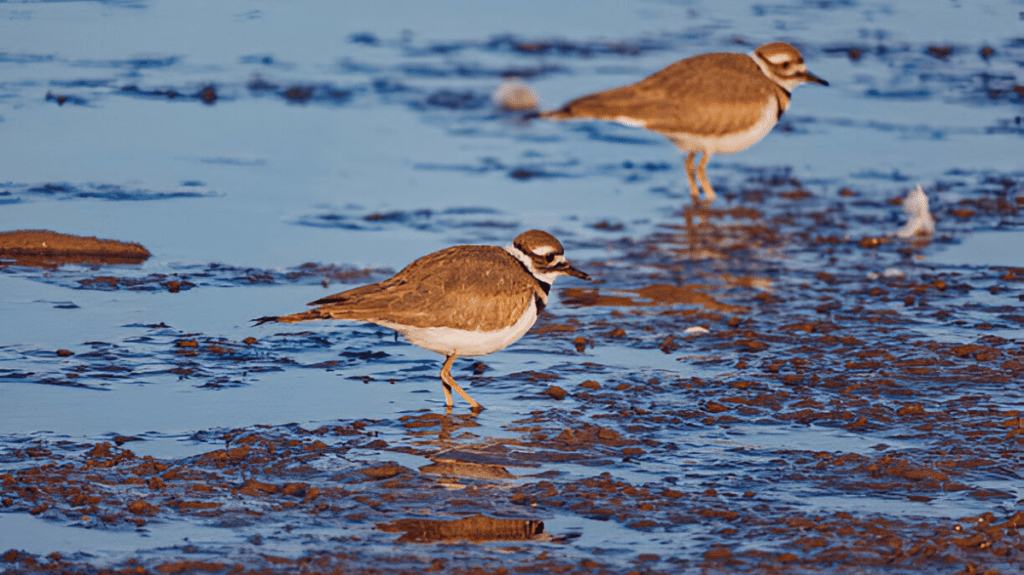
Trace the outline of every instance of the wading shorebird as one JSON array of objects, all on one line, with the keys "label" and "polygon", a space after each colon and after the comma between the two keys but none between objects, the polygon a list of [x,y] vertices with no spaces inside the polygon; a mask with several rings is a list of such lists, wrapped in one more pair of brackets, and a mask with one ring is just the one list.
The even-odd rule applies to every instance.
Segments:
[{"label": "wading shorebird", "polygon": [[759,47],[750,56],[737,53],[709,53],[683,59],[636,83],[577,98],[558,110],[541,113],[541,117],[557,120],[584,118],[605,120],[658,132],[671,140],[686,157],[685,164],[691,193],[696,203],[699,199],[693,160],[698,153],[704,154],[696,170],[707,202],[713,201],[716,195],[704,170],[712,154],[730,154],[744,150],[765,137],[789,106],[792,89],[806,81],[828,86],[826,81],[808,72],[800,52],[787,42],[772,42]]},{"label": "wading shorebird", "polygon": [[271,322],[292,323],[322,319],[335,319],[371,322],[401,333],[410,343],[446,356],[440,373],[448,411],[453,407],[452,388],[468,402],[476,412],[483,408],[452,379],[450,370],[456,357],[485,355],[502,349],[518,340],[531,328],[546,305],[553,281],[564,274],[590,281],[589,275],[571,266],[564,256],[563,247],[555,237],[543,231],[533,230],[520,234],[506,247],[486,245],[458,245],[428,255],[416,260],[390,279],[329,296],[310,303],[315,309],[284,316],[269,316],[255,319],[256,325]]}]

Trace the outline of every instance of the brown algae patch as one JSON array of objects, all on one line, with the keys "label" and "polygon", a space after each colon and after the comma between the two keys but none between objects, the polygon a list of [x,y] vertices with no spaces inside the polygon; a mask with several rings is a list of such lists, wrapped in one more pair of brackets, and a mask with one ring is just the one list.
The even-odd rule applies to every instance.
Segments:
[{"label": "brown algae patch", "polygon": [[3,259],[13,259],[15,265],[38,267],[53,267],[63,264],[135,264],[143,262],[150,257],[150,252],[139,243],[128,243],[115,240],[76,236],[44,230],[20,230],[0,233],[0,266],[10,264]]},{"label": "brown algae patch", "polygon": [[587,288],[567,288],[563,293],[563,304],[575,306],[649,307],[656,306],[691,305],[719,312],[734,313],[747,310],[747,308],[725,304],[707,294],[707,286],[701,286],[701,290],[697,286],[685,285],[653,284],[642,288],[631,290],[617,290],[613,293],[601,293],[601,289]]},{"label": "brown algae patch", "polygon": [[490,541],[524,541],[538,538],[544,534],[544,522],[530,519],[507,519],[487,517],[482,515],[475,515],[467,518],[449,520],[439,519],[400,519],[386,523],[377,523],[377,528],[384,532],[404,534],[396,540],[400,543],[411,542],[425,543],[430,542],[449,542],[468,541],[476,543]]}]

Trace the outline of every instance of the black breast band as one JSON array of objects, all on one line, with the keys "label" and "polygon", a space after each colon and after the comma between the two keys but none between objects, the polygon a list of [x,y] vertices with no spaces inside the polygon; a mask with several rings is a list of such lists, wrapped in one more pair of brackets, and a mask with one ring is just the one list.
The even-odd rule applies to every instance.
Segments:
[{"label": "black breast band", "polygon": [[782,97],[777,97],[777,103],[778,107],[777,112],[777,119],[780,119],[784,112],[785,112],[785,108],[784,104],[788,104],[788,103],[791,98],[791,92],[779,86],[779,90],[784,94],[785,101]]}]

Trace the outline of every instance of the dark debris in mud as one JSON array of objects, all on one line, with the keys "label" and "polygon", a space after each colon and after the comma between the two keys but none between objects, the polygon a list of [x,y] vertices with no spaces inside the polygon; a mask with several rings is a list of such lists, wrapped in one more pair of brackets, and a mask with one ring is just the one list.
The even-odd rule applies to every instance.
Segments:
[{"label": "dark debris in mud", "polygon": [[929,44],[921,45],[892,42],[883,39],[875,42],[834,44],[820,48],[823,55],[847,58],[854,62],[881,61],[892,69],[913,72],[906,74],[898,74],[882,83],[874,83],[865,93],[870,97],[888,97],[904,99],[939,97],[947,101],[974,105],[1017,104],[1024,102],[1024,78],[1019,76],[1019,64],[1024,58],[1024,48],[1019,42],[1009,41],[1000,46],[980,45]]},{"label": "dark debris in mud", "polygon": [[557,55],[577,57],[588,57],[603,55],[637,56],[649,51],[667,50],[670,44],[667,38],[663,39],[642,38],[611,41],[582,41],[563,38],[526,38],[514,35],[500,35],[481,42],[433,43],[423,46],[406,48],[409,55],[447,54],[470,50],[477,50],[501,52],[511,52],[536,56]]},{"label": "dark debris in mud", "polygon": [[[494,238],[502,238],[520,225],[517,221],[508,221],[500,211],[483,207],[473,207],[451,208],[443,210],[420,209],[416,210],[400,210],[385,212],[368,212],[360,208],[350,206],[344,209],[332,209],[324,213],[307,215],[299,218],[297,224],[315,227],[365,231],[377,231],[392,228],[408,228],[423,231],[439,232],[468,228]],[[441,169],[433,166],[425,169]]]},{"label": "dark debris in mud", "polygon": [[120,290],[176,293],[202,287],[228,287],[281,284],[322,284],[325,288],[333,284],[370,283],[384,279],[391,274],[391,270],[376,268],[358,268],[333,264],[305,263],[293,268],[273,270],[254,268],[242,268],[220,264],[211,264],[204,266],[179,266],[178,271],[140,275],[136,268],[104,266],[105,262],[77,261],[78,266],[63,266],[50,260],[38,262],[13,260],[9,262],[0,262],[0,272],[22,275],[44,282],[76,289],[110,291]]},{"label": "dark debris in mud", "polygon": [[562,162],[545,161],[534,158],[524,158],[524,160],[513,165],[509,165],[494,157],[486,157],[480,159],[477,165],[419,164],[415,167],[421,170],[458,172],[472,174],[504,173],[510,178],[521,181],[526,181],[538,178],[579,177],[579,173],[572,173],[571,170],[580,164],[575,161]]},{"label": "dark debris in mud", "polygon": [[[0,368],[0,378],[28,383],[102,390],[116,384],[156,385],[172,382],[188,382],[197,387],[212,389],[244,386],[263,373],[303,367],[331,372],[342,371],[351,364],[382,361],[390,364],[389,354],[382,351],[341,351],[336,355],[341,359],[298,361],[288,355],[305,351],[319,351],[346,344],[350,346],[367,339],[378,342],[384,338],[384,329],[371,325],[369,330],[359,329],[328,335],[307,331],[261,334],[260,338],[249,336],[239,341],[182,332],[163,323],[146,325],[130,325],[125,327],[137,329],[138,333],[119,342],[90,341],[55,350],[46,350],[28,346],[0,347],[0,353],[9,358],[19,357],[23,368]],[[138,364],[140,358],[148,358],[156,363]]]},{"label": "dark debris in mud", "polygon": [[44,199],[61,200],[92,199],[112,201],[140,201],[211,197],[216,194],[198,182],[184,182],[178,188],[165,190],[141,189],[134,189],[112,184],[83,184],[77,185],[61,182],[51,182],[31,185],[6,182],[0,184],[0,198],[7,198],[0,203],[27,202]]},{"label": "dark debris in mud", "polygon": [[298,104],[316,103],[337,105],[345,103],[353,96],[353,90],[341,88],[328,84],[295,84],[283,86],[267,80],[258,74],[253,76],[247,86],[249,92],[255,96],[260,96],[270,94],[277,95],[289,103]]},{"label": "dark debris in mud", "polygon": [[208,85],[187,89],[183,92],[173,88],[141,88],[134,84],[121,86],[117,92],[118,94],[133,97],[146,99],[191,100],[197,100],[208,105],[214,104],[219,98],[216,86]]}]

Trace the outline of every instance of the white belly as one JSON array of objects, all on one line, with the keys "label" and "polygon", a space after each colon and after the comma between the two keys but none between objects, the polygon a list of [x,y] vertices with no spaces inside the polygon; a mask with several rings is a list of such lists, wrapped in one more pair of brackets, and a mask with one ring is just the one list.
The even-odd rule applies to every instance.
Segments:
[{"label": "white belly", "polygon": [[514,325],[495,331],[468,331],[442,327],[434,327],[420,328],[396,325],[388,322],[377,322],[378,324],[399,332],[409,341],[418,346],[444,355],[471,356],[485,355],[502,349],[515,342],[528,332],[537,319],[536,306],[530,305],[525,312]]},{"label": "white belly", "polygon": [[778,106],[774,95],[757,122],[745,131],[724,135],[705,135],[682,133],[674,133],[666,134],[681,151],[688,152],[702,152],[708,154],[730,154],[744,150],[765,137],[778,122]]}]

